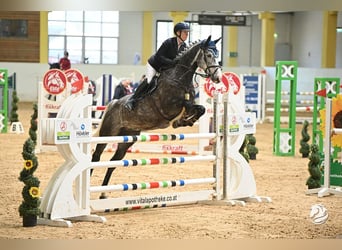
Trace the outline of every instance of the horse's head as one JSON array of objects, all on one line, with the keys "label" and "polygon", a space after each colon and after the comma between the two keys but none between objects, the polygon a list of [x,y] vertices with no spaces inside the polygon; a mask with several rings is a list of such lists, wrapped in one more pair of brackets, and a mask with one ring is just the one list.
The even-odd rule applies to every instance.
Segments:
[{"label": "horse's head", "polygon": [[200,49],[199,54],[197,58],[197,63],[198,67],[202,68],[206,74],[206,77],[210,77],[210,78],[213,82],[217,83],[221,82],[222,75],[221,66],[217,63],[216,58],[218,58],[218,51],[216,47],[216,43],[222,38],[212,41],[210,35],[207,39],[202,41],[200,45]]},{"label": "horse's head", "polygon": [[49,69],[60,69],[60,64],[57,62],[53,63],[49,63],[49,67],[50,65]]}]

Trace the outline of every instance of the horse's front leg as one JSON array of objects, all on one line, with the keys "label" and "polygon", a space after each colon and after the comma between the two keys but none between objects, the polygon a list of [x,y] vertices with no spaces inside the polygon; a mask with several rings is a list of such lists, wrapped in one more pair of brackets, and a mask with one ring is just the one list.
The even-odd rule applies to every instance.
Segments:
[{"label": "horse's front leg", "polygon": [[193,125],[205,112],[205,107],[201,105],[191,104],[193,105],[187,104],[185,112],[183,116],[178,120],[177,120],[172,124],[173,128],[189,126],[193,126]]}]

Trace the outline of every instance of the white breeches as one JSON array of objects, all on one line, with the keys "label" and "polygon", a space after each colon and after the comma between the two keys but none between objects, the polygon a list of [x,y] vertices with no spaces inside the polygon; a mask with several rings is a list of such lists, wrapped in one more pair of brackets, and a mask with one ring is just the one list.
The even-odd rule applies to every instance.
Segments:
[{"label": "white breeches", "polygon": [[156,73],[156,70],[148,63],[146,65],[146,75],[147,81],[149,84]]}]

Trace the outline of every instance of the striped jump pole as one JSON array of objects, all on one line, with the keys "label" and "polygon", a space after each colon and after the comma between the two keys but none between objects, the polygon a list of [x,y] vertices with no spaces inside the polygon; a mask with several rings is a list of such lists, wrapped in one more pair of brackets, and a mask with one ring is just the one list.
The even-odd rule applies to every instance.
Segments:
[{"label": "striped jump pole", "polygon": [[120,184],[104,186],[96,186],[90,187],[90,192],[106,192],[119,191],[140,190],[146,189],[163,188],[172,187],[201,184],[211,184],[215,183],[216,179],[214,178],[195,178],[197,179],[177,180],[160,181],[150,182],[135,183],[129,184]]},{"label": "striped jump pole", "polygon": [[165,154],[172,154],[189,155],[198,155],[198,152],[194,151],[175,150],[163,150],[145,149],[131,149],[131,148],[127,150],[127,153],[148,153]]},{"label": "striped jump pole", "polygon": [[179,141],[187,139],[199,139],[212,138],[216,136],[216,134],[214,133],[200,133],[202,134],[194,133],[190,133],[188,134],[146,134],[134,136],[114,136],[92,137],[91,139],[91,143],[112,143],[110,142],[117,143],[139,142],[166,141]]},{"label": "striped jump pole", "polygon": [[92,168],[96,168],[105,167],[103,168],[112,167],[125,167],[136,166],[157,165],[174,164],[181,163],[179,164],[197,161],[213,161],[217,158],[216,157],[215,155],[208,155],[204,156],[196,156],[186,157],[182,156],[178,157],[164,157],[158,158],[136,159],[129,159],[113,161],[108,161],[102,162],[104,161],[96,162],[91,162],[91,166]]},{"label": "striped jump pole", "polygon": [[[296,95],[312,95],[313,97],[314,93],[313,91],[300,91],[298,92],[297,90]],[[290,95],[290,91],[280,91],[280,95]],[[274,95],[275,93],[275,91],[266,91],[266,94],[270,95]]]},{"label": "striped jump pole", "polygon": [[[296,104],[312,104],[314,103],[313,100],[298,100],[297,99]],[[290,100],[287,100],[284,99],[280,100],[280,103],[283,104],[289,104],[290,102]],[[267,102],[269,104],[274,104],[275,102],[276,101],[272,99],[268,99]]]},{"label": "striped jump pole", "polygon": [[[314,108],[313,106],[307,106],[305,107],[296,107],[296,111],[299,112],[313,112]],[[280,108],[279,111],[282,112],[288,112],[291,110],[288,108]],[[266,108],[266,111],[274,111],[274,108]]]}]

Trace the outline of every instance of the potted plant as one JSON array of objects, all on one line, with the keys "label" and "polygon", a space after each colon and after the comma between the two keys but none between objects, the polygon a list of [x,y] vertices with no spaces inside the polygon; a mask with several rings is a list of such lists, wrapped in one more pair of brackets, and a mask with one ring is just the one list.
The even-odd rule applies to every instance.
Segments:
[{"label": "potted plant", "polygon": [[247,150],[248,156],[249,154],[249,159],[254,160],[256,160],[256,154],[258,154],[258,148],[254,145],[256,145],[256,139],[254,135],[252,134],[250,134],[246,137],[248,137]]},{"label": "potted plant", "polygon": [[308,129],[309,123],[306,119],[303,124],[303,127],[301,132],[302,138],[300,141],[300,148],[299,152],[301,153],[303,158],[305,158],[309,156],[310,151],[310,147],[308,143],[308,142],[310,139],[310,135],[308,133]]},{"label": "potted plant", "polygon": [[23,146],[22,156],[24,160],[24,166],[20,173],[19,180],[23,182],[24,186],[22,190],[22,194],[23,200],[19,208],[19,213],[23,218],[23,227],[29,227],[37,225],[37,217],[40,213],[40,190],[39,188],[40,182],[38,178],[34,176],[34,172],[35,172],[38,166],[38,160],[35,154],[35,149],[37,134],[36,135],[37,125],[37,105],[34,105],[34,112],[31,118],[31,126],[29,132],[30,137],[26,140]]},{"label": "potted plant", "polygon": [[23,146],[23,150],[22,154],[24,161],[24,167],[20,173],[19,180],[23,182],[24,186],[22,190],[22,194],[23,200],[19,208],[19,213],[23,218],[23,227],[35,226],[37,223],[37,217],[40,212],[39,205],[40,207],[40,191],[39,186],[40,182],[38,178],[33,175],[38,166],[38,160],[34,153],[35,145],[31,138],[28,138],[25,142]]},{"label": "potted plant", "polygon": [[311,154],[309,158],[310,160],[308,164],[308,170],[310,174],[310,177],[307,179],[306,184],[308,187],[308,189],[320,188],[321,187],[320,180],[321,182],[322,173],[320,167],[321,160],[320,155],[319,149],[318,145],[314,144],[312,145],[311,146]]}]

